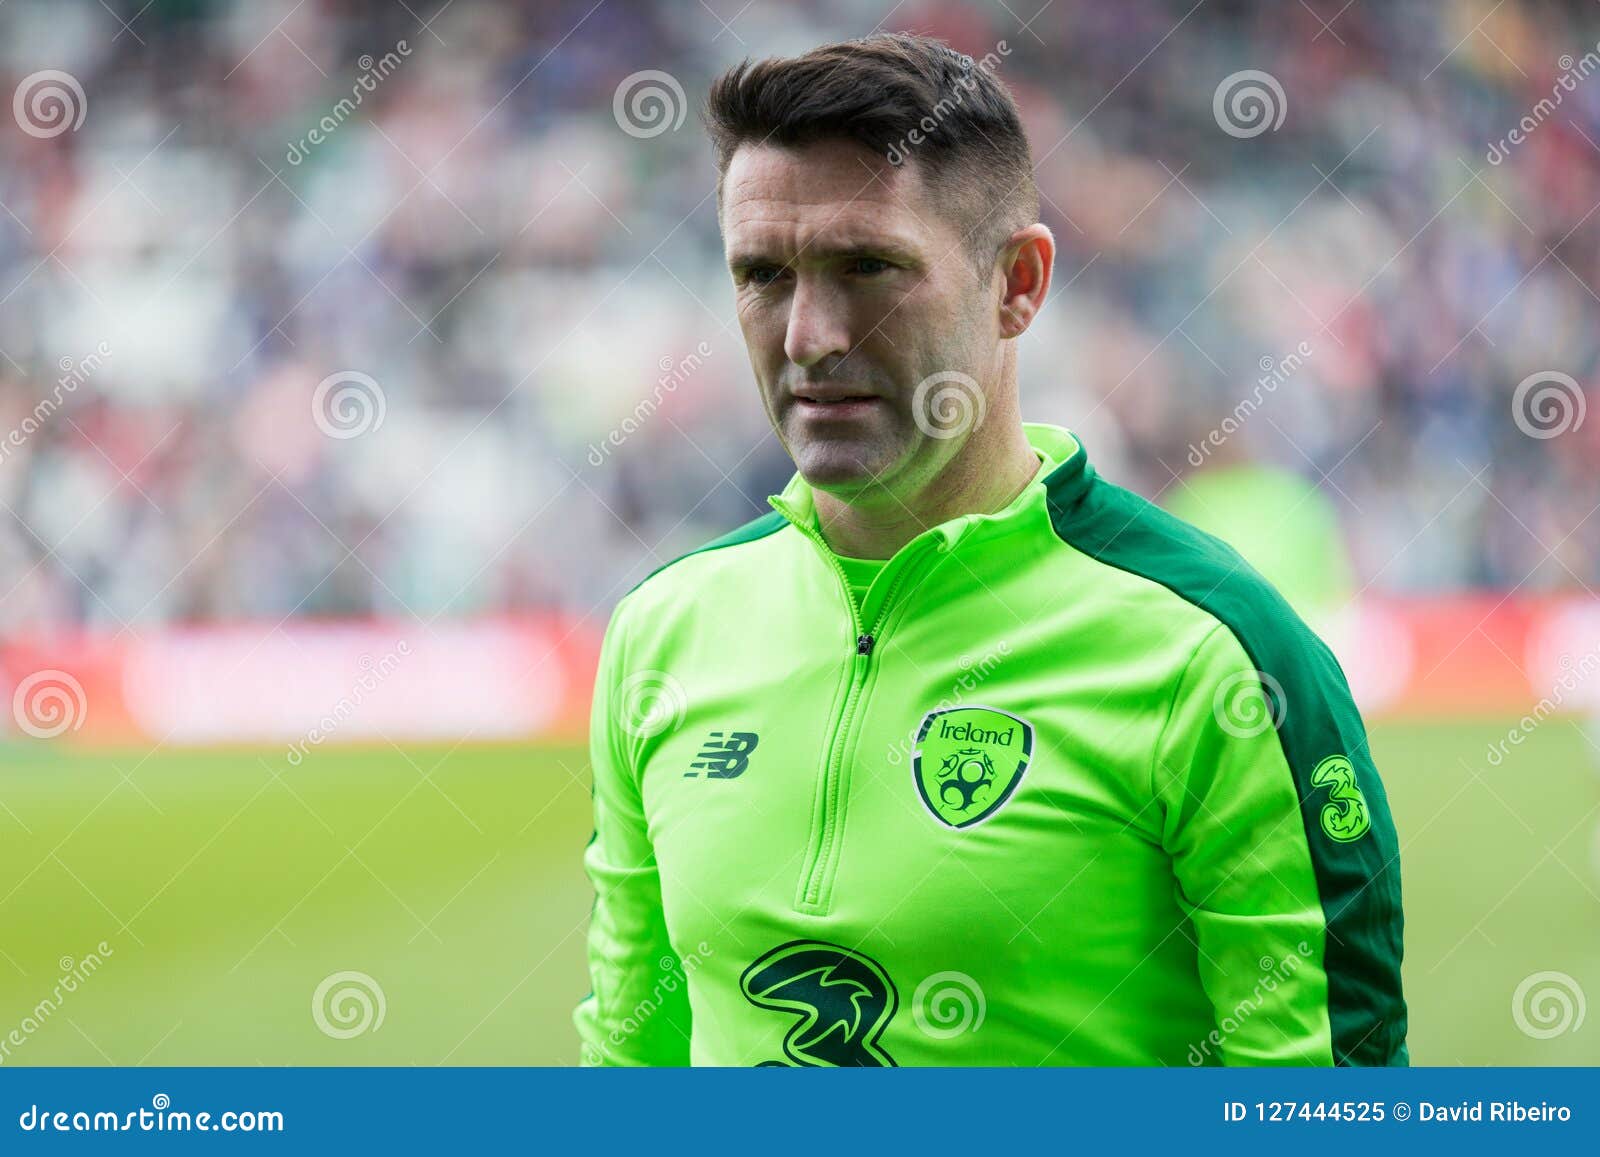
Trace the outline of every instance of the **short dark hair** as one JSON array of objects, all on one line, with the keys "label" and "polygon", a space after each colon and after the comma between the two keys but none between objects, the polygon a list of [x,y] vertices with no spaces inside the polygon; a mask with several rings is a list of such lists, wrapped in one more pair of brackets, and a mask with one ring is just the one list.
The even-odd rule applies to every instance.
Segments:
[{"label": "short dark hair", "polygon": [[[1014,99],[991,72],[999,60],[993,51],[977,62],[935,38],[902,33],[877,33],[864,38],[821,46],[797,57],[742,61],[712,83],[703,114],[716,153],[720,205],[721,181],[736,150],[746,144],[803,145],[826,139],[851,139],[898,165],[914,158],[934,194],[953,203],[968,252],[980,272],[987,272],[1007,236],[1038,220],[1039,207],[1029,146]],[[1009,54],[1005,40],[996,44],[1001,57]]]}]

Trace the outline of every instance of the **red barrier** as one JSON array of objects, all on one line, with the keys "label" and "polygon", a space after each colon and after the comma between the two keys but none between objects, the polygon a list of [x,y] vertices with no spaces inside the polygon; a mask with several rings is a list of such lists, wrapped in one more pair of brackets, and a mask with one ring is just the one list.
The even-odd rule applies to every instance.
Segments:
[{"label": "red barrier", "polygon": [[589,698],[598,649],[597,627],[551,614],[452,622],[299,620],[278,627],[256,623],[182,627],[117,637],[84,633],[0,644],[0,687],[11,707],[0,719],[14,733],[100,744],[196,745],[243,742],[307,747],[336,742],[558,739],[581,741],[586,734]]}]

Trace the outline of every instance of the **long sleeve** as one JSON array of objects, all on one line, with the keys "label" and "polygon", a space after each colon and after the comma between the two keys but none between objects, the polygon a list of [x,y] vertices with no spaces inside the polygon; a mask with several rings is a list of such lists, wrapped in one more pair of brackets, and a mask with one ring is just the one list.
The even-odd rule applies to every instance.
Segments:
[{"label": "long sleeve", "polygon": [[594,833],[584,854],[584,868],[596,892],[586,946],[592,989],[574,1011],[584,1065],[688,1065],[690,1013],[685,974],[670,945],[663,912],[658,869],[647,829],[638,782],[630,766],[620,726],[612,711],[613,695],[624,673],[621,610],[613,618],[602,646],[591,712],[590,745],[594,801]]},{"label": "long sleeve", "polygon": [[1200,643],[1181,678],[1157,749],[1153,788],[1164,812],[1163,842],[1172,859],[1178,902],[1192,922],[1201,980],[1214,1008],[1216,1029],[1197,1051],[1228,1065],[1407,1065],[1400,972],[1402,921],[1397,840],[1363,728],[1334,656],[1302,623],[1275,639],[1267,670],[1259,670],[1231,630],[1220,624]]}]

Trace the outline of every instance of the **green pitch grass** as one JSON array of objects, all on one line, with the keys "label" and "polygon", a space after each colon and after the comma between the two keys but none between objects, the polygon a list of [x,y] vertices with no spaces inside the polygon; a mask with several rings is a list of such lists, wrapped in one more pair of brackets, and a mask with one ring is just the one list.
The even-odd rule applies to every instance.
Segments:
[{"label": "green pitch grass", "polygon": [[[590,898],[579,860],[590,831],[587,765],[581,749],[505,747],[318,749],[296,768],[276,749],[78,755],[41,741],[0,750],[0,1034],[20,1031],[1,1064],[572,1064],[577,1050],[569,1010],[587,990],[582,941]],[[1485,754],[1507,725],[1418,724],[1378,726],[1372,736],[1402,839],[1412,1056],[1415,1064],[1600,1064],[1600,782],[1595,753],[1572,722],[1550,720],[1496,769]],[[1580,1028],[1544,1040],[1524,1032],[1513,1017],[1512,996],[1525,977],[1550,970],[1572,976],[1592,1007]],[[383,992],[382,1026],[341,1040],[321,1030],[313,1014],[313,993],[338,972],[364,972]],[[56,982],[103,942],[111,949],[95,972],[55,1003]],[[336,1031],[342,1024],[335,1006],[323,1018]]]}]

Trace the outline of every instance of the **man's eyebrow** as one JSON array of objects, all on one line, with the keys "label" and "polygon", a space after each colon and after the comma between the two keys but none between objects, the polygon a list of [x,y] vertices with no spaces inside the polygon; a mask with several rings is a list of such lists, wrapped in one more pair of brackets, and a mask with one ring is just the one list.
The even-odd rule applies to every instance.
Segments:
[{"label": "man's eyebrow", "polygon": [[751,250],[730,254],[727,263],[730,270],[737,272],[763,265],[780,265],[785,264],[782,260],[757,250]]},{"label": "man's eyebrow", "polygon": [[[805,247],[799,256],[808,260],[822,261],[876,257],[912,264],[921,261],[917,251],[905,243],[889,239],[832,245],[812,244]],[[792,263],[794,258],[784,258],[767,251],[753,248],[732,253],[727,260],[730,270],[737,272],[764,265],[784,266]]]}]

